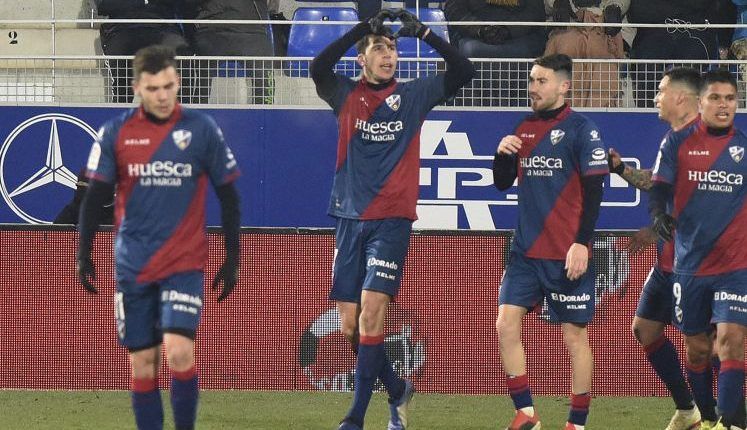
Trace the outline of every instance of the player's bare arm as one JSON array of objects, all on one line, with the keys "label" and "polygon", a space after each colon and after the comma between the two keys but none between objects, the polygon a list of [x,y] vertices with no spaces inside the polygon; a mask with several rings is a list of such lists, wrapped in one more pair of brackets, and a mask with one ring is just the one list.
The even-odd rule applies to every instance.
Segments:
[{"label": "player's bare arm", "polygon": [[636,188],[647,192],[652,186],[652,169],[639,169],[631,167],[623,162],[619,153],[613,148],[609,148],[609,163],[610,171],[619,175],[627,182]]}]

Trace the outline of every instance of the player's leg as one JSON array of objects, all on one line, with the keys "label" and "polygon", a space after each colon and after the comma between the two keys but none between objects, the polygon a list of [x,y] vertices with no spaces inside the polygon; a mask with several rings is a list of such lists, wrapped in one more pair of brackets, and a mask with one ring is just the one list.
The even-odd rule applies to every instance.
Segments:
[{"label": "player's leg", "polygon": [[535,271],[529,259],[517,254],[512,254],[502,279],[499,294],[499,310],[496,327],[499,337],[499,345],[501,360],[506,376],[506,383],[516,411],[515,417],[509,426],[508,430],[540,428],[539,418],[534,409],[527,373],[525,353],[521,338],[521,326],[524,315],[541,300],[541,292]]},{"label": "player's leg", "polygon": [[673,301],[671,275],[664,273],[655,266],[648,275],[641,294],[631,328],[635,337],[644,350],[647,359],[651,366],[667,388],[675,403],[676,410],[666,430],[687,430],[699,428],[701,417],[699,411],[696,407],[684,376],[678,354],[674,345],[665,334],[665,327],[671,322]]},{"label": "player's leg", "polygon": [[744,364],[745,359],[744,352],[746,330],[744,325],[736,323],[718,323],[717,328],[717,340],[719,355],[722,364],[718,378],[718,409],[722,415],[722,423],[727,427],[734,426],[743,430],[746,426],[744,414],[744,381],[745,377]]},{"label": "player's leg", "polygon": [[[396,296],[399,290],[412,227],[411,221],[403,219],[387,219],[367,223],[368,234],[365,247],[366,257],[366,272],[363,288],[363,296],[379,297],[388,304],[383,307],[382,325],[386,318],[387,307],[392,297]],[[404,430],[407,425],[407,415],[410,402],[415,391],[414,385],[397,375],[386,354],[381,354],[382,362],[378,376],[387,391],[389,398],[390,419],[387,426],[388,430]],[[365,315],[363,299],[360,322],[362,328]],[[385,333],[383,324],[381,330],[381,339],[383,343]],[[361,337],[366,332],[361,328]],[[374,305],[377,301],[371,300]]]},{"label": "player's leg", "polygon": [[712,277],[713,285],[712,291],[713,315],[712,322],[716,324],[716,347],[721,363],[718,379],[718,408],[722,415],[722,423],[727,427],[743,429],[747,426],[745,419],[745,407],[744,386],[745,382],[744,361],[745,335],[747,335],[747,287],[747,269],[716,277]]},{"label": "player's leg", "polygon": [[593,319],[595,304],[595,276],[593,264],[589,264],[588,270],[579,279],[572,281],[567,278],[564,261],[542,261],[541,281],[546,290],[545,294],[551,319],[560,320],[564,343],[570,355],[572,372],[571,402],[567,424],[565,428],[575,430],[584,428],[589,412],[591,398],[590,391],[592,384],[593,358],[588,338],[587,324]]},{"label": "player's leg", "polygon": [[356,363],[354,392],[353,403],[344,420],[363,428],[365,414],[377,379],[386,360],[386,355],[384,347],[384,324],[386,311],[390,298],[387,294],[373,291],[363,291],[361,299],[361,310],[359,322],[360,335],[358,353]]},{"label": "player's leg", "polygon": [[561,323],[564,343],[570,355],[572,371],[571,404],[567,423],[575,427],[567,425],[566,428],[583,429],[588,416],[591,398],[590,392],[592,383],[593,361],[592,351],[589,343],[587,325],[580,323]]},{"label": "player's leg", "polygon": [[707,284],[702,279],[684,275],[672,275],[673,285],[672,291],[674,300],[673,317],[673,324],[683,333],[686,347],[686,370],[687,378],[691,388],[694,400],[700,412],[704,424],[709,425],[717,420],[713,395],[713,374],[711,368],[711,351],[713,343],[709,335],[711,328],[711,293]]},{"label": "player's leg", "polygon": [[131,402],[137,426],[139,430],[158,430],[163,428],[163,409],[157,379],[160,355],[161,334],[156,328],[158,320],[158,290],[148,285],[119,281],[115,298],[115,313],[119,342],[128,349],[131,369]]},{"label": "player's leg", "polygon": [[168,363],[171,374],[171,402],[176,430],[194,429],[199,395],[199,387],[195,361],[194,341],[198,326],[202,308],[204,275],[202,272],[193,271],[173,275],[160,283],[161,309],[161,326],[164,332],[164,344]]}]

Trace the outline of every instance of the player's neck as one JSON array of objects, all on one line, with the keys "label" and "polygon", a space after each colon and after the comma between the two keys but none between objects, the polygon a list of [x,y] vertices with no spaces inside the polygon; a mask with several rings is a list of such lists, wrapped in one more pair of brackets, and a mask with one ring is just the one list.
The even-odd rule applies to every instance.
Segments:
[{"label": "player's neck", "polygon": [[681,130],[690,124],[698,118],[697,110],[693,112],[687,112],[674,120],[671,125],[674,132]]},{"label": "player's neck", "polygon": [[175,112],[173,112],[167,117],[162,119],[149,112],[148,112],[143,106],[142,111],[146,119],[156,124],[164,124],[170,120],[173,116]]},{"label": "player's neck", "polygon": [[539,118],[546,120],[555,118],[566,108],[566,104],[563,102],[560,106],[541,111],[537,111],[536,114]]}]

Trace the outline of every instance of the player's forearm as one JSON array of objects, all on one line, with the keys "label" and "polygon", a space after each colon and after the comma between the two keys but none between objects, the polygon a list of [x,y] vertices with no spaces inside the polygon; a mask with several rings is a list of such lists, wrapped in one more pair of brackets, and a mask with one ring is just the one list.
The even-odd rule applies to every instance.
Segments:
[{"label": "player's forearm", "polygon": [[460,53],[454,47],[432,31],[429,31],[423,40],[436,50],[445,60],[447,67],[444,78],[446,94],[449,96],[455,95],[458,90],[469,82],[475,76],[475,70],[473,65],[469,59]]},{"label": "player's forearm", "polygon": [[79,236],[78,257],[90,257],[95,234],[100,224],[102,208],[112,197],[114,189],[113,185],[97,180],[91,180],[87,191],[81,204],[78,223]]},{"label": "player's forearm", "polygon": [[592,239],[602,200],[603,192],[603,187],[604,175],[593,175],[591,176],[586,176],[581,179],[583,196],[583,203],[579,229],[577,233],[575,242],[586,246]]},{"label": "player's forearm", "polygon": [[652,176],[652,169],[637,169],[626,165],[621,175],[620,175],[623,179],[636,188],[645,191],[649,191],[653,185]]},{"label": "player's forearm", "polygon": [[658,215],[666,213],[668,204],[671,200],[673,193],[673,186],[667,183],[656,181],[649,191],[649,204],[648,208],[650,216],[653,220]]},{"label": "player's forearm", "polygon": [[494,184],[499,190],[503,191],[511,187],[517,176],[517,159],[515,155],[511,155],[499,153],[496,153],[493,162],[493,168],[492,166],[493,174]]},{"label": "player's forearm", "polygon": [[312,79],[317,86],[326,85],[334,80],[334,74],[333,69],[335,64],[340,60],[347,50],[351,48],[356,42],[371,32],[371,28],[367,20],[359,23],[341,37],[329,45],[312,60],[310,67],[310,72]]},{"label": "player's forearm", "polygon": [[227,258],[238,258],[240,250],[240,220],[239,197],[235,186],[232,182],[215,188],[221,207],[221,217],[226,253]]}]

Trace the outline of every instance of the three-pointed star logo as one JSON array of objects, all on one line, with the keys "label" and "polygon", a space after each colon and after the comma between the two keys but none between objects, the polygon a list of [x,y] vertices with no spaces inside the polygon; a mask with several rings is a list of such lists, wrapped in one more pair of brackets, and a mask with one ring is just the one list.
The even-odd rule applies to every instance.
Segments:
[{"label": "three-pointed star logo", "polygon": [[24,193],[50,183],[56,182],[71,188],[75,190],[77,181],[77,176],[66,167],[63,163],[59,137],[56,120],[52,118],[45,165],[15,189],[9,193],[9,197],[13,198]]}]

